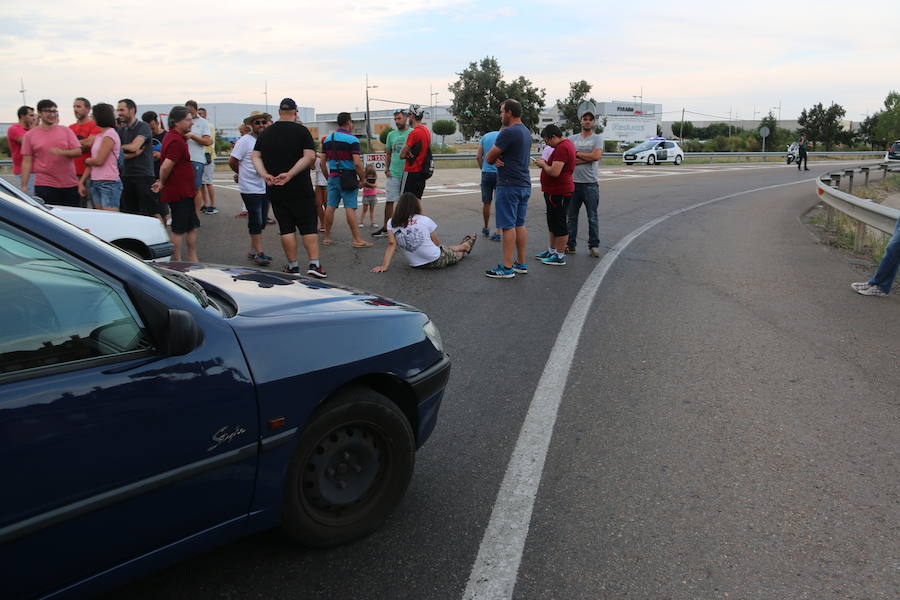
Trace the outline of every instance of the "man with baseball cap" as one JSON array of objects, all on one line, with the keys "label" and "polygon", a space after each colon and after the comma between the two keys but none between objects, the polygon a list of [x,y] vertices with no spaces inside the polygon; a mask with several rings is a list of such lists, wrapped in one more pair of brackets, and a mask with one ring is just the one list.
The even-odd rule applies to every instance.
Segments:
[{"label": "man with baseball cap", "polygon": [[602,138],[594,132],[595,124],[595,110],[593,102],[585,102],[578,106],[578,114],[582,130],[568,138],[574,144],[576,153],[576,163],[573,178],[575,188],[568,206],[568,215],[567,219],[568,231],[567,253],[575,253],[580,207],[584,205],[588,221],[588,251],[590,256],[599,258],[598,206],[599,202],[598,167],[603,149]]},{"label": "man with baseball cap", "polygon": [[315,148],[312,136],[305,126],[297,122],[297,105],[292,98],[284,98],[279,105],[279,120],[261,131],[256,141],[252,154],[253,165],[266,184],[266,195],[272,206],[274,215],[278,222],[282,246],[288,262],[284,269],[285,273],[299,273],[296,239],[293,232],[298,231],[309,259],[307,274],[319,278],[328,277],[320,263],[317,230],[317,214],[314,191],[309,171],[315,160]]}]

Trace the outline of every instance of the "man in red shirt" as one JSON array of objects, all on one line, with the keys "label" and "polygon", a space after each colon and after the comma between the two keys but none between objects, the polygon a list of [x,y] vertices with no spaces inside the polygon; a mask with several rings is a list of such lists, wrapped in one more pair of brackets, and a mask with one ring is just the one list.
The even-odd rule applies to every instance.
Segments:
[{"label": "man in red shirt", "polygon": [[[100,129],[90,117],[91,109],[90,101],[82,97],[78,97],[73,102],[73,110],[76,122],[68,126],[75,134],[81,146],[82,153],[73,159],[76,175],[80,180],[85,170],[85,160],[90,157],[92,145],[96,135],[102,133]],[[90,194],[91,196],[90,179],[86,179],[85,196],[80,198],[81,207],[91,206]]]},{"label": "man in red shirt", "polygon": [[193,125],[192,115],[188,108],[183,106],[174,106],[169,115],[169,130],[163,141],[160,154],[161,163],[159,177],[151,187],[152,192],[160,193],[160,199],[171,208],[171,238],[174,246],[172,260],[177,261],[182,260],[182,240],[186,245],[186,261],[198,262],[196,250],[198,228],[200,224],[194,202],[196,191],[194,187],[194,172],[186,139]]},{"label": "man in red shirt", "polygon": [[557,125],[551,123],[542,130],[541,137],[552,151],[547,158],[538,158],[533,161],[541,169],[540,181],[545,200],[549,233],[549,246],[547,250],[535,256],[544,264],[556,266],[566,265],[565,255],[568,239],[568,229],[567,220],[568,206],[575,188],[573,178],[576,161],[576,153],[574,145],[569,139],[565,138]]},{"label": "man in red shirt", "polygon": [[421,199],[424,192],[426,180],[424,173],[424,163],[431,144],[431,135],[428,129],[422,123],[425,113],[424,108],[415,104],[410,106],[408,118],[409,124],[412,129],[407,138],[406,143],[400,152],[400,158],[406,160],[401,186],[401,194],[409,192]]},{"label": "man in red shirt", "polygon": [[18,123],[11,125],[7,132],[7,137],[13,164],[13,171],[16,181],[18,187],[27,189],[28,196],[34,196],[34,174],[32,173],[28,179],[27,186],[23,186],[21,177],[22,161],[22,139],[27,132],[35,125],[36,119],[35,113],[33,108],[29,106],[22,106],[17,110]]}]

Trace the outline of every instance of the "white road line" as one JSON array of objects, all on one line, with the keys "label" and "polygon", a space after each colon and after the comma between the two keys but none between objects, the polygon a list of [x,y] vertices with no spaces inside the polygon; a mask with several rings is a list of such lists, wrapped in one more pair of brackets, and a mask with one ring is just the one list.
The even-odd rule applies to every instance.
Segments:
[{"label": "white road line", "polygon": [[668,219],[698,208],[740,196],[815,181],[806,179],[801,181],[767,186],[719,197],[670,212],[641,226],[624,237],[602,258],[581,287],[564,320],[536,389],[507,468],[463,596],[465,600],[504,600],[512,598],[530,524],[531,516],[554,426],[572,362],[591,305],[605,277],[621,253],[639,236]]}]

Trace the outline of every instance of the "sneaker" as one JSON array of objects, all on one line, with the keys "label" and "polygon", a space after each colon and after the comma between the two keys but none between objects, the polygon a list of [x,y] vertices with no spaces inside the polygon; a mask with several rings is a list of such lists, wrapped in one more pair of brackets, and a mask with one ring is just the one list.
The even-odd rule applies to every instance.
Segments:
[{"label": "sneaker", "polygon": [[258,266],[267,266],[272,262],[272,257],[264,254],[265,253],[260,253],[255,255],[253,259]]},{"label": "sneaker", "polygon": [[555,253],[553,253],[548,249],[549,250],[545,250],[539,254],[535,255],[534,258],[541,260],[548,258],[555,255]]},{"label": "sneaker", "polygon": [[387,235],[387,229],[382,227],[377,231],[371,234],[373,238],[380,238],[388,236]]},{"label": "sneaker", "polygon": [[495,233],[490,236],[490,240],[493,241],[502,241],[502,235],[497,233]]},{"label": "sneaker", "polygon": [[216,214],[220,212],[219,209],[214,206],[208,206],[207,209],[207,214]]},{"label": "sneaker", "polygon": [[372,223],[370,226],[371,228],[376,229],[382,229],[382,227],[381,225],[376,223]]},{"label": "sneaker", "polygon": [[576,248],[574,247],[570,247],[567,246],[566,250],[565,248],[565,254],[575,254],[576,252]]},{"label": "sneaker", "polygon": [[858,282],[854,283],[849,284],[853,290],[858,291],[866,289],[872,285],[867,282]]},{"label": "sneaker", "polygon": [[513,269],[505,267],[503,264],[498,264],[496,268],[485,271],[485,276],[493,278],[511,278],[515,277],[516,273]]},{"label": "sneaker", "polygon": [[487,228],[483,228],[481,231],[482,235],[485,237],[489,237],[490,235],[490,230]]},{"label": "sneaker", "polygon": [[589,254],[591,257],[600,258],[601,255],[598,247],[592,247],[590,248],[589,249]]},{"label": "sneaker", "polygon": [[323,268],[312,263],[310,263],[307,272],[307,274],[317,278],[326,278],[327,275]]},{"label": "sneaker", "polygon": [[513,270],[517,273],[522,274],[526,274],[528,273],[528,269],[526,264],[518,263],[514,262],[513,265]]},{"label": "sneaker", "polygon": [[566,260],[564,256],[560,256],[554,253],[553,255],[540,260],[544,264],[556,266],[562,266],[566,265]]},{"label": "sneaker", "polygon": [[208,207],[206,205],[202,205],[199,212],[206,215]]},{"label": "sneaker", "polygon": [[883,291],[878,285],[872,285],[868,287],[863,289],[856,289],[857,293],[868,296],[887,297],[889,294]]},{"label": "sneaker", "polygon": [[272,225],[276,224],[276,222],[273,218],[269,217],[267,217],[266,222],[268,225]]},{"label": "sneaker", "polygon": [[291,267],[287,265],[285,265],[283,269],[283,272],[289,274],[299,274],[299,267],[297,266]]},{"label": "sneaker", "polygon": [[247,259],[249,260],[253,260],[256,258],[257,254],[255,251],[251,251],[247,253]]}]

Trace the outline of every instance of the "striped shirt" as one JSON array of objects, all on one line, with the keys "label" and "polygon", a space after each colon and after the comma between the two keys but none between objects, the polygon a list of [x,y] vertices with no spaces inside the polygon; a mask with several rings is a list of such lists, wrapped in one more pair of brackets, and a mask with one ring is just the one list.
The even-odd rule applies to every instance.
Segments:
[{"label": "striped shirt", "polygon": [[339,129],[331,135],[326,137],[323,145],[323,149],[326,155],[329,172],[330,177],[339,177],[339,170],[355,170],[355,165],[353,155],[360,155],[360,145],[358,139],[349,132],[343,129]]}]

